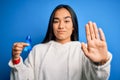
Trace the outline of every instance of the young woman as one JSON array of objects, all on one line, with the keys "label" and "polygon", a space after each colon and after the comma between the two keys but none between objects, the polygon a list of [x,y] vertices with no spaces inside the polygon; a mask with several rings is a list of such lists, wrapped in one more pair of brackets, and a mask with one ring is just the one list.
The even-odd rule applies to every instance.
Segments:
[{"label": "young woman", "polygon": [[112,55],[108,52],[107,45],[106,43],[104,34],[102,30],[97,28],[96,24],[90,21],[86,24],[86,32],[87,44],[81,43],[78,40],[78,25],[77,18],[75,13],[71,7],[67,5],[58,5],[53,11],[50,18],[49,22],[48,29],[46,36],[43,42],[40,44],[35,45],[24,62],[23,61],[21,56],[20,55],[22,51],[25,46],[29,45],[23,42],[18,42],[14,43],[12,51],[12,58],[9,63],[9,65],[11,68],[11,80],[106,80],[109,78],[110,72],[110,64],[112,57]]}]

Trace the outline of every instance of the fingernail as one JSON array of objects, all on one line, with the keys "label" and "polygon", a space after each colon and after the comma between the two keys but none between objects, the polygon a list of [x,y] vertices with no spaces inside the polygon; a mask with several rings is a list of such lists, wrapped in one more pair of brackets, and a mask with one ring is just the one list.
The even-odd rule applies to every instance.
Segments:
[{"label": "fingernail", "polygon": [[92,21],[87,22],[90,23],[92,23]]}]

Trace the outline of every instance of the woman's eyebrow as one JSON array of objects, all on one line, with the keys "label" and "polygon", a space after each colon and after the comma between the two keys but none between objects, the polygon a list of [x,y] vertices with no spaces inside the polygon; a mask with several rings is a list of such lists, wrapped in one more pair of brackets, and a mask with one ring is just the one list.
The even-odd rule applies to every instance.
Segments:
[{"label": "woman's eyebrow", "polygon": [[55,17],[53,19],[59,20],[59,18]]},{"label": "woman's eyebrow", "polygon": [[[71,20],[71,16],[68,16],[64,17],[64,19],[70,18]],[[59,20],[59,18],[57,17],[55,17],[52,19]]]},{"label": "woman's eyebrow", "polygon": [[71,18],[71,16],[67,16],[65,17],[64,18],[64,19]]}]

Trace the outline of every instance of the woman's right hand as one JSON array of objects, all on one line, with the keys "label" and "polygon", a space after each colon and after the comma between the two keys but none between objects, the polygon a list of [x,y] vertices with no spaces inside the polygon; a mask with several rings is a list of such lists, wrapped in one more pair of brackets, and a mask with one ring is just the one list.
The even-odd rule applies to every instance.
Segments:
[{"label": "woman's right hand", "polygon": [[29,46],[29,44],[22,42],[17,42],[13,44],[12,53],[12,59],[15,60],[19,59],[20,58],[20,54],[21,54],[23,49],[25,48],[23,47]]}]

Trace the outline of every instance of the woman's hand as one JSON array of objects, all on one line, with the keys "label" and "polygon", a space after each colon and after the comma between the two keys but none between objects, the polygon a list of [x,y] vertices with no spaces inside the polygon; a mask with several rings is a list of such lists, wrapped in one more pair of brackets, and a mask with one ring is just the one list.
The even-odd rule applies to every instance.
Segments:
[{"label": "woman's hand", "polygon": [[104,34],[102,30],[103,29],[98,29],[95,23],[90,22],[89,21],[87,25],[86,23],[86,31],[87,45],[86,45],[83,43],[82,42],[82,47],[83,51],[88,58],[92,61],[96,63],[101,62],[106,62],[108,59],[108,53],[107,46]]},{"label": "woman's hand", "polygon": [[12,53],[12,59],[15,60],[19,59],[20,58],[20,54],[21,54],[24,47],[29,45],[29,44],[22,42],[18,42],[13,44]]}]

